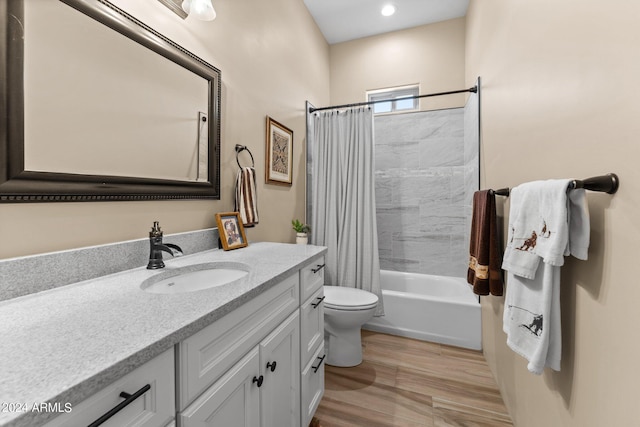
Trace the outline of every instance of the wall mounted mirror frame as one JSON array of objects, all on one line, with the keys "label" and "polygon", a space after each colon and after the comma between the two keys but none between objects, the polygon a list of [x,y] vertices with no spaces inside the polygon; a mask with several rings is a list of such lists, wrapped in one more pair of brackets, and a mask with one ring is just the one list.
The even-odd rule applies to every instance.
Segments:
[{"label": "wall mounted mirror frame", "polygon": [[[112,4],[105,0],[59,0],[90,18],[99,22],[152,51],[208,81],[208,125],[206,129],[208,139],[207,178],[198,182],[143,177],[100,175],[25,170],[25,133],[24,46],[24,0],[10,0],[0,2],[0,70],[4,76],[0,82],[0,203],[141,200],[184,199],[220,199],[220,154],[221,74],[219,70]],[[149,161],[153,161],[153,153],[149,153]]]}]

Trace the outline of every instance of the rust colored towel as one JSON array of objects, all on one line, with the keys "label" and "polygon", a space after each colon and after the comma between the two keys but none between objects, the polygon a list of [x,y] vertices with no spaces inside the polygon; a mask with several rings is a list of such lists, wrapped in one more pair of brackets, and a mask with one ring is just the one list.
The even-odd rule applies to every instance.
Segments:
[{"label": "rust colored towel", "polygon": [[470,239],[470,254],[467,281],[473,288],[474,293],[478,295],[490,295],[499,296],[503,295],[503,282],[501,269],[502,257],[497,234],[497,222],[495,204],[495,195],[489,190],[474,192],[472,220]]}]

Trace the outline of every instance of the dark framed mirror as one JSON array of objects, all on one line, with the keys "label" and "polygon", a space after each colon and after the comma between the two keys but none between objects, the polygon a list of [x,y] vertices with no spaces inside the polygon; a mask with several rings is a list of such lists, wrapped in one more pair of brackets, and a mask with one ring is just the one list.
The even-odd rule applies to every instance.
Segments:
[{"label": "dark framed mirror", "polygon": [[220,133],[221,71],[105,0],[7,0],[0,3],[0,68],[3,74],[0,95],[0,203],[30,202],[190,199],[220,199]]}]

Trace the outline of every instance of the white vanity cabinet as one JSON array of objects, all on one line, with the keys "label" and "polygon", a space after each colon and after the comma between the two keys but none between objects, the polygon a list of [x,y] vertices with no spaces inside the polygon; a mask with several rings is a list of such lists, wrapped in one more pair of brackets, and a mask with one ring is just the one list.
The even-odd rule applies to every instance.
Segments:
[{"label": "white vanity cabinet", "polygon": [[323,287],[324,283],[324,257],[320,257],[301,269],[300,274],[301,286],[301,326],[300,330],[301,340],[300,352],[301,368],[301,426],[308,426],[324,393],[324,303]]},{"label": "white vanity cabinet", "polygon": [[300,418],[300,381],[299,276],[298,272],[179,344],[178,374],[179,378],[179,425],[183,427],[200,426],[252,426],[275,427],[298,426]]},{"label": "white vanity cabinet", "polygon": [[179,415],[181,426],[186,427],[204,426],[271,426],[276,427],[297,426],[300,415],[299,368],[298,358],[299,344],[298,309],[293,314],[257,346],[253,348],[237,363]]},{"label": "white vanity cabinet", "polygon": [[[174,349],[171,348],[78,404],[73,406],[71,411],[55,418],[45,425],[48,427],[85,426],[98,425],[99,419],[103,417],[108,419],[99,425],[106,427],[165,427],[173,420],[175,413],[175,378]],[[107,417],[108,412],[115,412],[112,416]]]},{"label": "white vanity cabinet", "polygon": [[[324,392],[324,316],[323,312],[324,254],[327,248],[266,242],[258,242],[238,251],[204,250],[167,262],[167,271],[204,264],[244,263],[251,267],[245,280],[204,290],[163,295],[149,292],[140,285],[159,272],[137,267],[67,286],[62,285],[54,292],[4,302],[0,308],[0,329],[5,339],[0,347],[0,362],[9,369],[2,376],[1,398],[6,402],[37,402],[64,410],[72,403],[71,411],[57,415],[40,411],[0,413],[0,425],[142,427],[199,427],[212,426],[307,427]],[[67,277],[61,274],[56,280],[66,283]],[[23,272],[22,259],[14,268]],[[93,252],[77,254],[93,259]],[[31,315],[36,310],[47,318]],[[73,314],[75,322],[69,322],[69,313]],[[43,331],[35,337],[32,330]],[[15,354],[28,354],[19,359]],[[119,331],[115,341],[113,331]]]}]

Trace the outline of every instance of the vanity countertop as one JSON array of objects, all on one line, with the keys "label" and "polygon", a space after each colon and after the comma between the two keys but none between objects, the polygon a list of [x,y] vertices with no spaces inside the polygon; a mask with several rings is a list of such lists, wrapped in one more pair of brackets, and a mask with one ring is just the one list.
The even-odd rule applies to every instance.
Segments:
[{"label": "vanity countertop", "polygon": [[[59,403],[63,409],[67,403],[74,405],[273,286],[326,251],[324,247],[263,242],[233,251],[211,250],[165,261],[164,271],[193,264],[217,261],[233,261],[249,264],[252,270],[245,281],[205,290],[176,294],[153,294],[140,289],[142,281],[164,270],[148,270],[142,267],[6,301],[0,302],[0,406],[0,426],[37,426],[55,415],[50,413],[33,411],[33,405],[44,403]],[[18,404],[23,411],[9,411],[9,404],[14,410]]]}]

